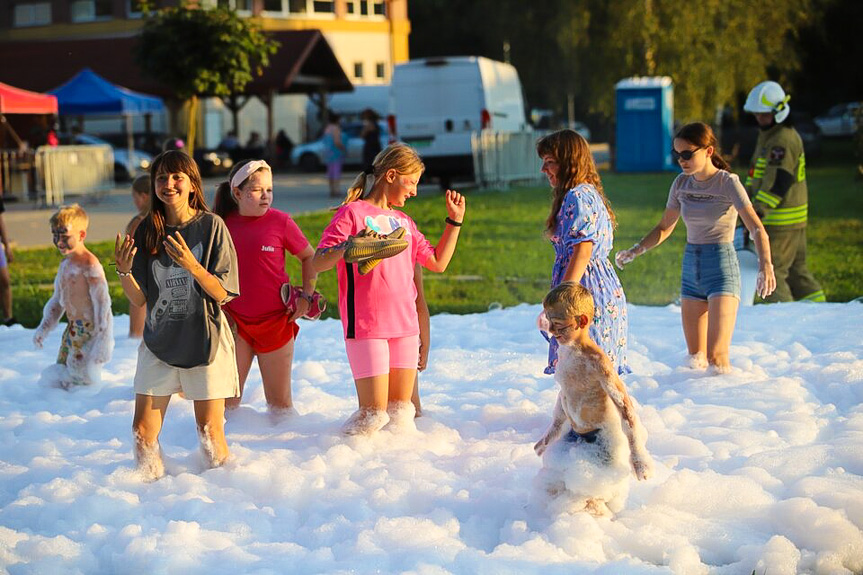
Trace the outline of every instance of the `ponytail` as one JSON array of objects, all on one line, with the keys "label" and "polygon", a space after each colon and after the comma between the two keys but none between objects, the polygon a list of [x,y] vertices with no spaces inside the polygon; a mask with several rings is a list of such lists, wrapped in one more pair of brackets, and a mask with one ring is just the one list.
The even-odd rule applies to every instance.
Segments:
[{"label": "ponytail", "polygon": [[340,205],[345,205],[354,201],[357,201],[365,197],[366,191],[366,185],[368,182],[369,176],[373,176],[373,174],[369,174],[365,172],[360,172],[348,188],[346,197]]},{"label": "ponytail", "polygon": [[403,143],[397,142],[389,145],[376,155],[371,167],[358,174],[348,189],[345,199],[341,205],[345,205],[354,201],[361,200],[369,194],[381,178],[391,169],[400,174],[407,174],[424,171],[425,167],[420,157],[414,149]]},{"label": "ponytail", "polygon": [[237,202],[232,193],[229,179],[220,183],[217,187],[213,207],[213,212],[224,220],[229,215],[239,210]]}]

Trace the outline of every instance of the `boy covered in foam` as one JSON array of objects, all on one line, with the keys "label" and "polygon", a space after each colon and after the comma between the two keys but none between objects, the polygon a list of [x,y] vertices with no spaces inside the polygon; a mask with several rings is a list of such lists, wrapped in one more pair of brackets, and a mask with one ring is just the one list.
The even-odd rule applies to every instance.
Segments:
[{"label": "boy covered in foam", "polygon": [[543,457],[543,467],[537,479],[555,503],[571,512],[586,511],[597,517],[621,510],[628,494],[630,470],[641,481],[652,475],[652,463],[644,445],[646,436],[624,385],[606,354],[590,337],[589,330],[594,314],[594,303],[589,291],[577,282],[562,282],[548,293],[543,302],[546,327],[561,345],[555,379],[560,387],[551,425],[543,437],[534,446],[536,453]]},{"label": "boy covered in foam", "polygon": [[33,339],[35,347],[41,348],[46,337],[56,327],[65,311],[68,324],[62,336],[56,364],[46,369],[42,375],[44,381],[67,389],[72,386],[87,385],[98,382],[100,378],[100,365],[109,362],[113,349],[112,316],[108,286],[103,269],[97,257],[86,248],[84,243],[89,221],[86,212],[77,204],[61,207],[50,219],[54,244],[63,256],[54,283],[54,293],[44,307],[42,321],[36,329]]}]

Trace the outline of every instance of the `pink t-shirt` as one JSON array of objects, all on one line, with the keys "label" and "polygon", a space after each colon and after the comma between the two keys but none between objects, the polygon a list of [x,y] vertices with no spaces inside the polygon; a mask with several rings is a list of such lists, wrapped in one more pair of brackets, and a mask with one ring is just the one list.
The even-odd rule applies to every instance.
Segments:
[{"label": "pink t-shirt", "polygon": [[346,264],[342,258],[336,264],[339,289],[339,310],[346,339],[376,338],[380,339],[404,337],[419,334],[419,329],[416,305],[417,291],[413,280],[415,263],[423,264],[435,250],[428,240],[420,233],[412,219],[402,212],[390,209],[381,209],[361,200],[352,202],[339,208],[322,235],[318,249],[330,247],[343,241],[368,227],[382,234],[388,234],[398,227],[406,228],[405,238],[410,242],[408,248],[399,254],[383,260],[367,274],[360,276],[354,264]]},{"label": "pink t-shirt", "polygon": [[241,295],[227,304],[227,309],[245,319],[261,318],[286,311],[279,292],[281,285],[289,281],[285,268],[285,250],[294,255],[299,254],[309,243],[301,230],[287,213],[271,208],[263,216],[257,217],[242,216],[235,212],[227,216],[226,220],[237,254]]}]

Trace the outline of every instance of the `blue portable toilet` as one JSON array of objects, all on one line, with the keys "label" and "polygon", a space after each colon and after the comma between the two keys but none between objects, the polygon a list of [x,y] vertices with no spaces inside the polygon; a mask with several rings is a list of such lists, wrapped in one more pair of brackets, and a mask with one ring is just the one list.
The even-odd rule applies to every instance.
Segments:
[{"label": "blue portable toilet", "polygon": [[671,157],[673,121],[673,85],[670,77],[634,77],[621,80],[616,85],[616,132],[615,169],[619,172],[652,172],[676,169]]}]

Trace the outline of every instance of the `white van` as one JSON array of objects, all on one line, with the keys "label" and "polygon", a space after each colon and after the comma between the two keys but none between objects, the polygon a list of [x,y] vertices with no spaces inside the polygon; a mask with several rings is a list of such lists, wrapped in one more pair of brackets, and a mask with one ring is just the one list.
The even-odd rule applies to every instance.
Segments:
[{"label": "white van", "polygon": [[412,146],[420,153],[426,166],[426,174],[439,178],[445,187],[453,177],[473,176],[473,161],[471,149],[471,132],[487,129],[498,131],[521,131],[528,129],[520,81],[516,69],[511,65],[481,57],[444,57],[417,59],[395,66],[392,81],[392,114],[389,119],[391,136]]}]

